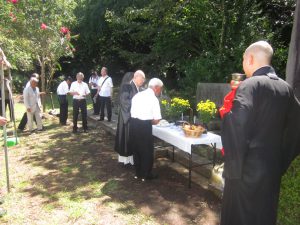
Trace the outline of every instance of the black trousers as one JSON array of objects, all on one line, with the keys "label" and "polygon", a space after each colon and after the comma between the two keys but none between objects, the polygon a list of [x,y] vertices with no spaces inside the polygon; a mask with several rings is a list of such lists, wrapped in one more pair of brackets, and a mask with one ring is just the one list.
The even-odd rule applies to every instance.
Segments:
[{"label": "black trousers", "polygon": [[140,120],[135,118],[131,118],[129,123],[129,146],[133,151],[133,156],[136,173],[137,177],[146,178],[151,175],[153,165],[154,157],[154,148],[152,132],[152,120]]},{"label": "black trousers", "polygon": [[[11,121],[13,116],[12,115],[12,111],[10,103],[11,103],[10,100],[11,99],[5,99],[5,113],[7,109],[7,105],[8,106],[10,114],[10,119]],[[0,115],[3,116],[2,107],[0,107]]]},{"label": "black trousers", "polygon": [[82,126],[84,130],[87,130],[87,107],[86,100],[84,99],[73,99],[73,130],[77,131],[77,122],[79,113],[79,109],[80,109],[82,116]]},{"label": "black trousers", "polygon": [[[27,116],[27,112],[25,112],[22,117],[20,122],[18,126],[18,129],[23,131],[25,128],[28,120]],[[34,116],[33,118],[35,123],[36,123],[36,120]]]},{"label": "black trousers", "polygon": [[95,115],[98,115],[100,111],[100,103],[98,98],[97,96],[97,100],[98,101],[94,102],[94,96],[96,95],[97,91],[97,89],[91,89],[91,97],[93,101],[93,110]]},{"label": "black trousers", "polygon": [[18,126],[19,131],[20,130],[24,130],[26,126],[27,122],[27,113],[26,111],[23,115],[23,116]]},{"label": "black trousers", "polygon": [[111,97],[103,97],[101,96],[99,97],[100,101],[100,106],[101,110],[100,115],[100,119],[104,120],[104,113],[105,105],[107,110],[107,115],[108,121],[111,121],[112,114],[112,110]]},{"label": "black trousers", "polygon": [[66,123],[68,116],[68,104],[67,95],[58,95],[58,100],[60,105],[60,109],[59,120],[61,125],[66,125]]}]

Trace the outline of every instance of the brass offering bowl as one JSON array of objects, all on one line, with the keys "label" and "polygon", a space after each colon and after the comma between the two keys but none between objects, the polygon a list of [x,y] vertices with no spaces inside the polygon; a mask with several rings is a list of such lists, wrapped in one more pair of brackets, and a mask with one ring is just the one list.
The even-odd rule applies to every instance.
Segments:
[{"label": "brass offering bowl", "polygon": [[245,74],[237,73],[232,73],[231,77],[232,75],[232,80],[237,81],[242,81],[246,79],[246,75]]}]

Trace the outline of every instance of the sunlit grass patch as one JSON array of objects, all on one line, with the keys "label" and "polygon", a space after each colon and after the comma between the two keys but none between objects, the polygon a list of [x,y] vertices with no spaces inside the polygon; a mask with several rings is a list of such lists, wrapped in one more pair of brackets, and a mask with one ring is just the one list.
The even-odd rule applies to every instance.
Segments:
[{"label": "sunlit grass patch", "polygon": [[117,190],[118,188],[119,190],[119,182],[117,180],[111,179],[102,187],[102,192],[106,194],[109,194]]}]

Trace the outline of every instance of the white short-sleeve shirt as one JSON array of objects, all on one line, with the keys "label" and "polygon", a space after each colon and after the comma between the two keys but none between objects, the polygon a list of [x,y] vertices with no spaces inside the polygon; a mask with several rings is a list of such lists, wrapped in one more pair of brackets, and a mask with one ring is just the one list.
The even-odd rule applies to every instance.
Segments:
[{"label": "white short-sleeve shirt", "polygon": [[78,95],[73,95],[73,99],[83,99],[87,98],[84,96],[90,94],[90,91],[88,85],[84,82],[79,83],[76,81],[75,81],[71,84],[70,91],[71,92],[77,92],[80,94]]},{"label": "white short-sleeve shirt", "polygon": [[111,77],[107,77],[109,76],[107,74],[104,78],[102,75],[98,81],[98,86],[100,89],[99,96],[106,97],[110,97],[112,93],[111,92],[112,86],[113,88],[113,83]]},{"label": "white short-sleeve shirt", "polygon": [[60,83],[57,89],[57,95],[67,95],[69,91],[69,86],[67,82],[65,81],[64,81]]},{"label": "white short-sleeve shirt", "polygon": [[[89,84],[93,83],[98,85],[98,83],[99,79],[100,79],[98,75],[96,77],[92,76],[89,78]],[[97,86],[93,86],[92,84],[91,89],[96,89],[99,87]]]},{"label": "white short-sleeve shirt", "polygon": [[142,91],[138,93],[132,98],[131,111],[131,116],[132,118],[136,118],[142,120],[158,120],[162,118],[161,113],[159,101],[155,95],[154,91],[150,88],[149,88],[144,91]]}]

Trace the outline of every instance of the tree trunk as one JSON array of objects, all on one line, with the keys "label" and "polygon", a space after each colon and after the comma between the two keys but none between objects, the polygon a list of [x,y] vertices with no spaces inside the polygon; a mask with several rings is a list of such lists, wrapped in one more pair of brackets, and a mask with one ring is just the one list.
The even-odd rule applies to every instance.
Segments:
[{"label": "tree trunk", "polygon": [[[39,56],[38,58],[41,69],[40,79],[41,81],[41,91],[44,92],[46,91],[46,83],[45,66],[46,66],[45,63],[45,57],[43,56],[40,58]],[[42,95],[41,98],[42,103],[43,107],[43,112],[47,111],[46,110],[45,99],[45,95]]]}]

